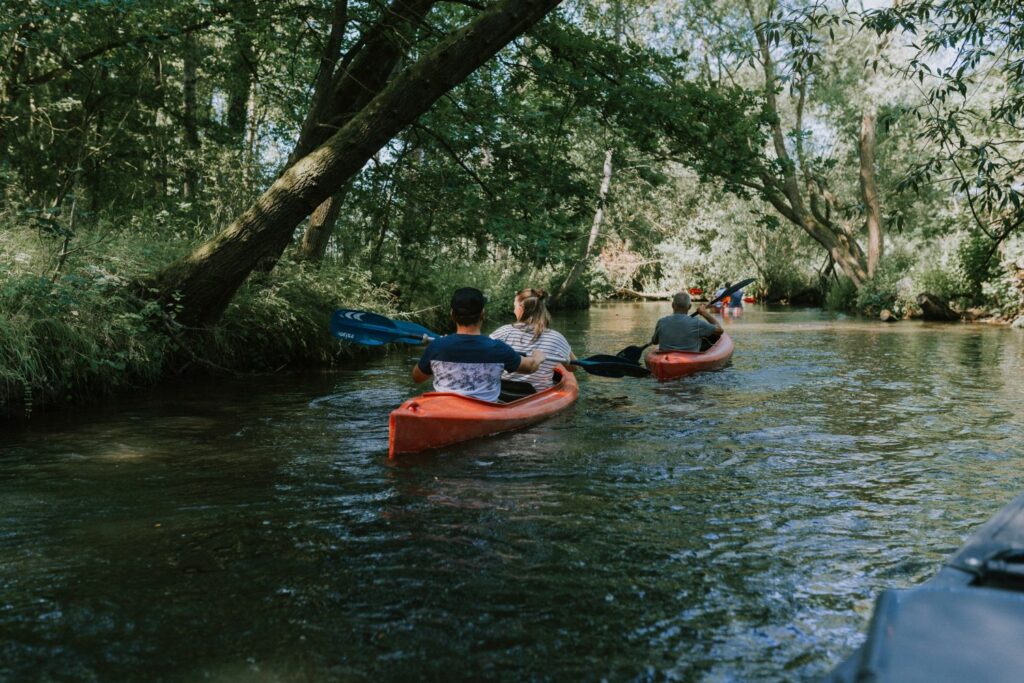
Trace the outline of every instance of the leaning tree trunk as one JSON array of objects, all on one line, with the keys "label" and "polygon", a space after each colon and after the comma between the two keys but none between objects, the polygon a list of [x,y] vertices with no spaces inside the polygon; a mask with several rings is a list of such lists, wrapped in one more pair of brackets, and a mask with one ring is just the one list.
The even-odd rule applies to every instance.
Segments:
[{"label": "leaning tree trunk", "polygon": [[[379,23],[369,30],[364,40],[340,60],[339,51],[347,19],[347,0],[336,0],[330,34],[323,51],[310,108],[291,157],[293,161],[307,154],[325,141],[332,131],[340,128],[381,90],[397,70],[412,40],[412,33],[421,23],[438,0],[394,0]],[[347,189],[342,189],[315,210],[297,251],[297,259],[317,261],[322,258],[334,229],[340,208],[339,193],[343,196]]]},{"label": "leaning tree trunk", "polygon": [[569,289],[588,264],[599,236],[605,210],[607,196],[609,191],[612,172],[612,164],[613,150],[609,148],[606,152],[603,168],[602,180],[600,185],[598,197],[598,205],[593,220],[588,240],[583,253],[573,266],[555,296],[555,300],[561,299]]},{"label": "leaning tree trunk", "polygon": [[217,321],[243,282],[262,259],[278,258],[293,238],[296,227],[311,211],[349,181],[379,149],[489,58],[557,6],[561,0],[501,0],[481,11],[471,22],[448,36],[396,77],[359,112],[323,144],[288,168],[273,185],[228,227],[186,257],[153,276],[145,286],[155,290],[160,301],[179,303],[178,321],[186,325],[207,325]]},{"label": "leaning tree trunk", "polygon": [[859,174],[862,199],[866,216],[866,225],[868,233],[867,264],[867,278],[873,278],[883,251],[881,210],[875,178],[875,148],[876,140],[875,113],[871,110],[865,110],[862,119],[859,140],[860,169]]}]

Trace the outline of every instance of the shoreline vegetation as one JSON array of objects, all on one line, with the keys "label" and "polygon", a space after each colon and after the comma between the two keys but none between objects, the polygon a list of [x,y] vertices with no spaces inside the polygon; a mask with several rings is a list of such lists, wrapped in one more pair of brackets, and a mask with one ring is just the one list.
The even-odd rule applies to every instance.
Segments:
[{"label": "shoreline vegetation", "polygon": [[708,291],[741,277],[757,277],[750,293],[759,301],[811,305],[893,321],[920,316],[1024,323],[1024,143],[1019,139],[1017,113],[1024,109],[1024,78],[1017,49],[989,50],[993,42],[1024,45],[1024,25],[1003,5],[918,2],[862,12],[814,3],[781,2],[770,12],[751,2],[498,0],[487,4],[407,0],[390,6],[353,0],[264,3],[186,0],[78,5],[29,0],[0,7],[0,416],[23,418],[45,408],[82,404],[187,373],[248,373],[343,363],[353,355],[329,336],[327,320],[335,307],[370,309],[444,329],[443,303],[459,285],[479,286],[499,310],[523,286],[546,288],[555,307],[578,308],[626,294],[644,299],[696,285]]}]

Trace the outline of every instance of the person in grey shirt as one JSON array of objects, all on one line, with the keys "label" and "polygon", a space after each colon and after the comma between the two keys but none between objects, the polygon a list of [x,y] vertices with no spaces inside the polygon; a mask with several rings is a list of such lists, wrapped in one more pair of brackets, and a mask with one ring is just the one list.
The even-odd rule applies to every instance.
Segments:
[{"label": "person in grey shirt", "polygon": [[701,339],[724,333],[723,328],[707,307],[700,306],[697,312],[702,317],[690,317],[688,313],[691,303],[691,296],[684,291],[674,295],[672,302],[673,314],[662,318],[657,322],[651,344],[659,344],[659,351],[681,351],[696,352],[701,350]]}]

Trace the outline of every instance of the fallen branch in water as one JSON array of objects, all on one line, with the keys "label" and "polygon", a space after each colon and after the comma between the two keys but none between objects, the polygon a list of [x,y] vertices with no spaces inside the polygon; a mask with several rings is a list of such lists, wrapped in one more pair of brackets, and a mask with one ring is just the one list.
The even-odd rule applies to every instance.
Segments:
[{"label": "fallen branch in water", "polygon": [[651,293],[641,292],[623,287],[619,287],[616,292],[617,295],[622,297],[649,300],[668,300],[672,298],[673,294],[672,292],[661,292]]}]

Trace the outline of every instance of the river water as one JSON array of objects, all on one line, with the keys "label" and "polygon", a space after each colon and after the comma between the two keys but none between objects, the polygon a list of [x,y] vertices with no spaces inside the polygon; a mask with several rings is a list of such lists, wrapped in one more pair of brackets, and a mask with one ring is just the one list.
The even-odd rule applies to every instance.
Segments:
[{"label": "river water", "polygon": [[[874,597],[883,588],[908,586],[926,580],[971,531],[1024,487],[1024,333],[979,326],[874,323],[809,311],[753,307],[727,324],[738,348],[731,367],[670,384],[580,376],[581,399],[572,410],[534,428],[391,463],[387,459],[387,413],[416,389],[408,378],[416,350],[403,348],[356,369],[334,373],[169,385],[97,409],[45,416],[0,438],[0,680],[279,681],[413,679],[789,681],[818,679],[860,643]],[[579,354],[610,352],[643,340],[665,304],[617,304],[555,319]]]}]

